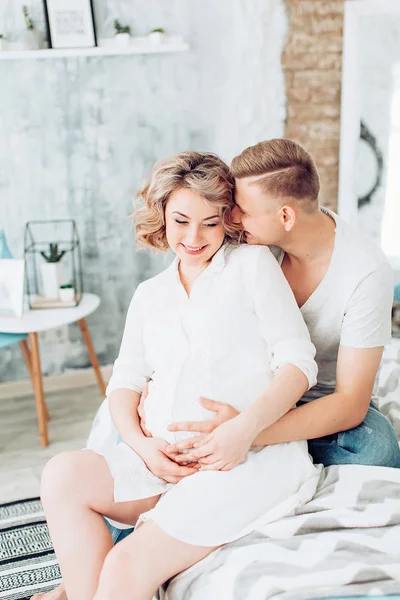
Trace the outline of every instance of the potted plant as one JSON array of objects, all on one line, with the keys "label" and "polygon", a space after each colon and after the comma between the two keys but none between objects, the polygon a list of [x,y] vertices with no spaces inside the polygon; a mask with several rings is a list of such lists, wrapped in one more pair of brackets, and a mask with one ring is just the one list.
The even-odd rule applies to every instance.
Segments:
[{"label": "potted plant", "polygon": [[44,34],[38,31],[35,27],[29,13],[27,5],[23,5],[23,12],[26,28],[21,40],[24,49],[31,50],[40,49],[44,47]]},{"label": "potted plant", "polygon": [[162,28],[154,28],[148,35],[148,37],[151,43],[155,44],[159,44],[163,42],[165,37],[165,30]]},{"label": "potted plant", "polygon": [[59,291],[59,297],[62,302],[70,302],[74,301],[75,293],[74,287],[70,282],[69,284],[65,284],[60,286]]},{"label": "potted plant", "polygon": [[3,34],[0,34],[0,51],[5,49],[5,39]]},{"label": "potted plant", "polygon": [[41,251],[40,253],[44,259],[44,261],[41,265],[41,271],[44,294],[46,298],[53,299],[59,299],[59,290],[62,279],[61,265],[60,262],[66,251],[58,251],[58,243],[50,243],[48,253]]},{"label": "potted plant", "polygon": [[114,22],[115,36],[115,40],[118,45],[126,46],[130,44],[131,38],[131,29],[129,25],[124,26],[116,19]]}]

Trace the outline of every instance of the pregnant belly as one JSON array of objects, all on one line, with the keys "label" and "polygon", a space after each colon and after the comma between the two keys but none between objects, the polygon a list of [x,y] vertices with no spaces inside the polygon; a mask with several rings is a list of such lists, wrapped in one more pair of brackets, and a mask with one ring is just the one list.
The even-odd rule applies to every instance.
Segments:
[{"label": "pregnant belly", "polygon": [[267,372],[253,374],[251,378],[232,375],[229,380],[225,378],[218,378],[214,381],[209,379],[207,387],[201,382],[175,388],[168,393],[168,386],[163,386],[162,382],[152,383],[149,388],[149,393],[144,406],[146,422],[146,427],[153,436],[165,439],[171,443],[192,437],[194,432],[168,432],[168,427],[171,423],[193,421],[197,422],[211,420],[215,417],[215,412],[208,410],[201,405],[199,400],[201,396],[229,404],[241,412],[251,405],[267,388],[271,380],[271,375]]},{"label": "pregnant belly", "polygon": [[159,437],[164,439],[171,443],[189,438],[193,436],[193,432],[172,432],[168,431],[168,425],[178,422],[185,421],[203,421],[212,419],[215,415],[213,411],[208,411],[201,406],[197,399],[188,397],[184,410],[177,410],[176,405],[172,406],[165,402],[163,403],[155,393],[149,395],[145,402],[145,413],[146,427],[153,437]]}]

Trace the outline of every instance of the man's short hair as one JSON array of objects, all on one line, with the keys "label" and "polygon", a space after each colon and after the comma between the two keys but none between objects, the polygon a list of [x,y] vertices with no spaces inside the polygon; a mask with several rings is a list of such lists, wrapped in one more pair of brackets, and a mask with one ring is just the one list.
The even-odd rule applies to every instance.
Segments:
[{"label": "man's short hair", "polygon": [[231,166],[231,174],[238,179],[260,176],[255,182],[269,195],[283,203],[292,200],[299,204],[307,212],[314,212],[318,207],[318,199],[320,187],[319,176],[314,161],[309,153],[299,144],[289,139],[271,139],[246,148],[241,154],[233,159]]}]

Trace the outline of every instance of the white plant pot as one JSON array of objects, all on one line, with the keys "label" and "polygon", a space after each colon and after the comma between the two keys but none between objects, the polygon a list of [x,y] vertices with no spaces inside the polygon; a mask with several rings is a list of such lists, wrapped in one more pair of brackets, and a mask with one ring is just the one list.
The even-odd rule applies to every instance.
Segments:
[{"label": "white plant pot", "polygon": [[45,48],[45,38],[43,33],[35,29],[31,30],[26,30],[20,37],[18,42],[21,48],[27,50],[34,50],[41,49]]},{"label": "white plant pot", "polygon": [[130,45],[131,41],[131,35],[128,33],[121,33],[115,35],[115,43],[120,46],[126,46]]},{"label": "white plant pot", "polygon": [[0,51],[5,50],[6,50],[7,45],[6,40],[5,40],[1,38],[0,39]]},{"label": "white plant pot", "polygon": [[148,34],[149,42],[155,45],[158,45],[163,43],[166,37],[164,33],[158,32],[152,32]]},{"label": "white plant pot", "polygon": [[62,302],[70,302],[74,301],[75,297],[75,292],[74,288],[59,288],[59,297]]},{"label": "white plant pot", "polygon": [[44,296],[49,299],[59,299],[59,288],[62,280],[61,275],[61,263],[49,263],[45,262],[41,264],[41,270],[43,289]]}]

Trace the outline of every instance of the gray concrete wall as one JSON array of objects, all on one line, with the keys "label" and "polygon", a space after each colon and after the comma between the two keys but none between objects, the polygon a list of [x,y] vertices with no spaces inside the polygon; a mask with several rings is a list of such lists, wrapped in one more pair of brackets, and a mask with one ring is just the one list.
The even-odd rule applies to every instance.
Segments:
[{"label": "gray concrete wall", "polygon": [[[284,135],[285,95],[280,59],[286,31],[286,17],[282,0],[205,0],[200,2],[149,0],[95,0],[97,31],[102,38],[111,35],[114,17],[131,24],[135,35],[145,35],[151,28],[162,26],[172,33],[181,34],[190,44],[191,52],[181,54],[11,61],[0,61],[0,224],[5,228],[10,247],[16,257],[22,256],[24,223],[32,219],[75,218],[82,241],[85,289],[101,296],[101,308],[88,320],[101,364],[113,362],[118,351],[127,306],[137,283],[161,270],[166,264],[163,256],[135,252],[134,234],[127,218],[131,210],[131,200],[146,170],[159,158],[187,149],[213,150],[228,161],[243,148],[264,138]],[[40,334],[43,373],[51,374],[88,365],[88,359],[76,325]],[[24,26],[20,9],[13,0],[0,0],[0,31],[15,41]],[[26,378],[26,373],[18,347],[0,351],[0,381]],[[32,0],[28,5],[38,28],[43,20],[41,0]]]}]

